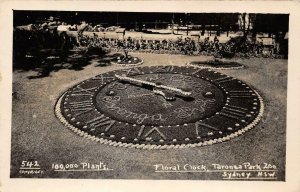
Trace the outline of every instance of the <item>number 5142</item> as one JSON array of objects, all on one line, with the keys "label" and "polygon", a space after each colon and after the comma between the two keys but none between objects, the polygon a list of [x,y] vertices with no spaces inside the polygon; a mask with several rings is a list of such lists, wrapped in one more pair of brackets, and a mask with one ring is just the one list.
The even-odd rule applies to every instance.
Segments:
[{"label": "number 5142", "polygon": [[21,166],[22,167],[30,167],[28,168],[35,167],[39,167],[38,161],[22,161]]}]

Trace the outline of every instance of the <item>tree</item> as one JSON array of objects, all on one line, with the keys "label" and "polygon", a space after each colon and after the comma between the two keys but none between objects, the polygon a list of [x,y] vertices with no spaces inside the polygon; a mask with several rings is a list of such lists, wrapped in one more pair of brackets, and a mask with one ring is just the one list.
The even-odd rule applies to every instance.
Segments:
[{"label": "tree", "polygon": [[252,27],[252,36],[253,38],[256,37],[257,31],[256,18],[256,14],[249,14],[249,18],[250,22],[248,23],[251,23]]}]

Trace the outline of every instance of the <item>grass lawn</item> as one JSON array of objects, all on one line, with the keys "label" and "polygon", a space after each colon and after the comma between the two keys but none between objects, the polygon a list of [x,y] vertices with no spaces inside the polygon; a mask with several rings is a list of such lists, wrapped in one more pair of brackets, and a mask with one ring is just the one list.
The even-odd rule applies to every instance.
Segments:
[{"label": "grass lawn", "polygon": [[[100,144],[77,135],[68,129],[55,117],[54,108],[56,101],[65,90],[83,80],[108,71],[125,68],[114,65],[102,66],[95,60],[90,61],[90,64],[79,70],[62,69],[55,72],[51,72],[49,77],[29,79],[28,76],[35,75],[35,71],[14,71],[13,76],[13,89],[15,93],[13,101],[11,164],[11,177],[32,177],[19,174],[19,168],[22,161],[34,160],[38,161],[44,173],[33,177],[58,178],[107,178],[130,179],[207,179],[222,180],[222,172],[156,173],[153,165],[160,164],[168,166],[191,164],[189,165],[205,165],[210,169],[214,164],[231,165],[237,165],[249,162],[254,165],[268,163],[276,166],[278,170],[276,180],[285,180],[286,111],[287,95],[287,60],[261,58],[239,59],[235,58],[230,61],[239,62],[246,68],[234,70],[215,70],[223,73],[241,79],[257,91],[264,98],[265,110],[262,120],[257,126],[243,135],[226,142],[197,148],[161,150],[145,150],[116,147]],[[206,61],[212,57],[154,54],[130,53],[132,56],[136,56],[144,60],[143,66],[166,65],[184,65],[188,62],[195,61]],[[51,169],[52,163],[95,163],[104,162],[113,171],[58,172]]]}]

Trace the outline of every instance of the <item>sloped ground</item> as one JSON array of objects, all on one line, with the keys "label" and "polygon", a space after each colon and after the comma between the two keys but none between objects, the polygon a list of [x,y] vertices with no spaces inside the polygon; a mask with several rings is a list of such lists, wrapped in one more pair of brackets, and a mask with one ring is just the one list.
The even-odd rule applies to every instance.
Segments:
[{"label": "sloped ground", "polygon": [[[287,60],[259,58],[252,58],[247,60],[233,59],[231,60],[245,65],[245,69],[231,70],[218,70],[218,71],[240,79],[244,81],[258,91],[264,99],[265,107],[264,115],[260,123],[253,129],[243,135],[226,142],[197,148],[161,150],[144,150],[116,147],[100,144],[77,135],[63,126],[54,114],[54,107],[57,99],[66,89],[85,79],[107,71],[124,68],[116,65],[103,66],[93,60],[82,70],[77,71],[65,69],[50,73],[48,77],[32,79],[26,78],[37,73],[32,71],[14,71],[13,76],[13,88],[14,92],[13,101],[11,164],[11,177],[79,178],[94,178],[143,179],[222,179],[222,172],[181,172],[177,173],[161,172],[155,172],[154,164],[162,164],[169,166],[178,165],[182,167],[186,164],[195,165],[205,165],[211,170],[212,164],[237,165],[248,162],[263,165],[267,163],[277,165],[277,180],[285,180],[285,147],[286,125],[287,65]],[[203,56],[199,57],[174,55],[137,54],[130,54],[142,58],[145,62],[140,66],[161,65],[184,65],[188,62],[195,61],[203,61],[212,58]],[[51,169],[52,163],[62,163],[66,164],[75,163],[99,163],[104,162],[112,171],[58,172]],[[22,161],[33,161],[38,161],[44,173],[35,175],[24,175],[18,173]]]}]

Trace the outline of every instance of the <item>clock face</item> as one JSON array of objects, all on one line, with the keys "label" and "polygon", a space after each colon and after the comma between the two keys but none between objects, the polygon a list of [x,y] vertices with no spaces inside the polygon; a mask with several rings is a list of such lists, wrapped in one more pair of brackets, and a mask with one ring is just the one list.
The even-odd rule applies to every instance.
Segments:
[{"label": "clock face", "polygon": [[146,67],[132,68],[114,71],[98,75],[90,79],[83,81],[66,91],[59,99],[55,109],[57,117],[69,128],[81,135],[109,145],[152,149],[192,147],[222,142],[242,134],[256,125],[263,114],[263,102],[258,93],[243,82],[235,78],[210,70],[191,67],[160,66],[158,67]]}]

